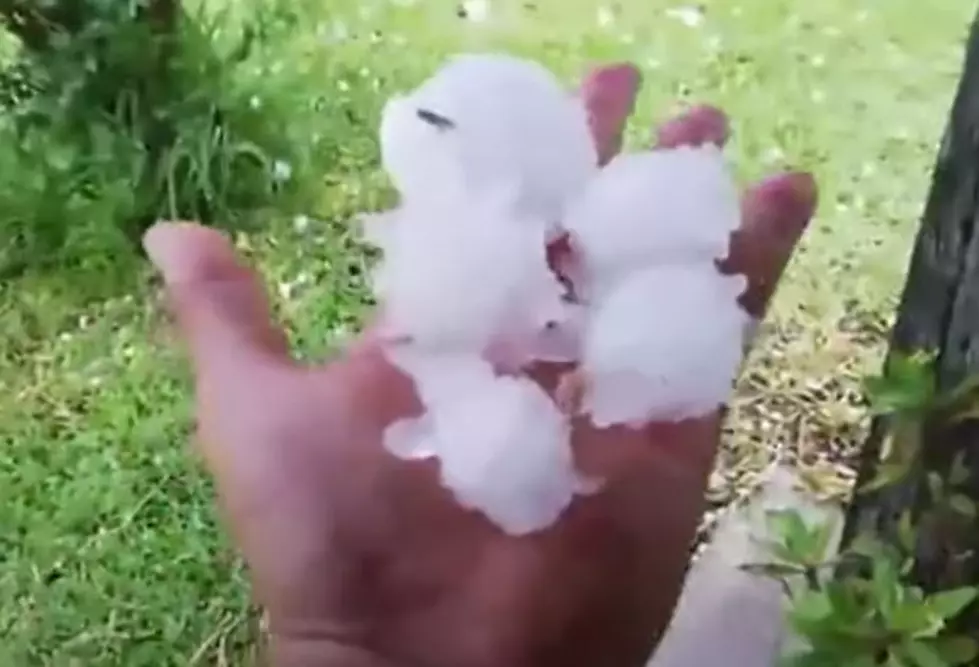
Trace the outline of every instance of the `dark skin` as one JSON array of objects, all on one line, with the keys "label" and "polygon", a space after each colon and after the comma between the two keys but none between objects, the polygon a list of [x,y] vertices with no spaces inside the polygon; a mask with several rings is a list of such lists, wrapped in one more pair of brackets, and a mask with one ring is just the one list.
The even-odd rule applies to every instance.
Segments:
[{"label": "dark skin", "polygon": [[[169,299],[196,370],[199,448],[216,481],[219,503],[229,528],[250,569],[255,599],[268,611],[273,638],[270,658],[277,667],[404,665],[418,667],[630,667],[644,664],[664,631],[680,591],[692,541],[704,507],[704,490],[719,438],[720,413],[696,420],[598,431],[581,422],[574,427],[573,446],[580,470],[608,480],[600,494],[578,498],[555,526],[529,537],[508,537],[478,514],[461,509],[438,483],[437,463],[399,461],[382,450],[382,434],[388,423],[421,410],[410,382],[385,361],[368,329],[342,356],[320,366],[301,365],[290,356],[281,330],[272,321],[261,279],[236,256],[229,241],[218,232],[188,223],[160,223],[146,235],[145,246],[165,277]],[[742,304],[761,317],[788,258],[815,209],[816,187],[808,174],[788,173],[766,179],[745,191],[743,228],[732,236],[731,251],[717,269],[749,276]],[[600,156],[606,161],[618,150],[639,82],[635,69],[624,65],[597,69],[582,86]],[[659,127],[657,147],[724,142],[728,125],[721,111],[701,106]],[[566,367],[538,366],[530,374],[551,390]],[[550,249],[557,267],[568,248],[559,243]]]}]

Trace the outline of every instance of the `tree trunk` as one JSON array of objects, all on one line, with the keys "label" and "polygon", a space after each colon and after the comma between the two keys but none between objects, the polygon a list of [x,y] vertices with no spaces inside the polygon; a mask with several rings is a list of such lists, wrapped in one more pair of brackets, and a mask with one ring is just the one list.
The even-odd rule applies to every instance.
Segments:
[{"label": "tree trunk", "polygon": [[[891,355],[923,350],[937,353],[935,382],[939,392],[951,390],[979,372],[979,136],[979,14],[970,30],[963,72],[940,147],[932,181],[891,340]],[[879,491],[857,494],[849,509],[844,539],[849,540],[865,530],[892,542],[897,539],[898,518],[909,509],[918,520],[915,579],[929,591],[979,582],[979,568],[973,554],[979,533],[975,518],[953,521],[936,513],[927,480],[929,475],[947,479],[953,459],[961,456],[971,475],[958,492],[979,502],[979,422],[974,420],[953,424],[934,419],[924,427],[923,447],[918,463],[908,477]],[[863,452],[858,487],[873,477],[878,468],[882,440],[891,423],[887,417],[876,420]]]}]

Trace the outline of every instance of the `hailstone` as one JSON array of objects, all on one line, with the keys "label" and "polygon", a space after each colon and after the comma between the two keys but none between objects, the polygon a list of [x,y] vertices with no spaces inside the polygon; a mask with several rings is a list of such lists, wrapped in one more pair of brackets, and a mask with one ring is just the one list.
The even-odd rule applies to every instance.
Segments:
[{"label": "hailstone", "polygon": [[570,197],[584,187],[597,168],[598,159],[582,100],[568,92],[548,70],[536,63],[504,55],[490,54],[457,55],[415,90],[390,100],[383,110],[380,134],[382,163],[404,200],[429,198],[441,188],[440,179],[448,172],[461,179],[467,188],[477,190],[501,184],[515,188],[520,209],[534,218],[543,220],[550,227],[560,220]]}]

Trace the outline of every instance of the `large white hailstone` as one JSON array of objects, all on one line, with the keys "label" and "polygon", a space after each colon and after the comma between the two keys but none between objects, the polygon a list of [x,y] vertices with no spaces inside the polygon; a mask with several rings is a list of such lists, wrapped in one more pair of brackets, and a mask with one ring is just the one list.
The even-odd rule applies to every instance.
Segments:
[{"label": "large white hailstone", "polygon": [[[740,225],[740,208],[737,187],[718,147],[710,145],[619,155],[608,164],[570,206],[563,222],[584,265],[576,286],[586,293],[602,288],[621,274],[650,264],[710,261],[727,257],[731,233]],[[593,284],[580,285],[583,278]]]},{"label": "large white hailstone", "polygon": [[728,399],[742,356],[742,339],[747,315],[736,301],[746,285],[743,276],[723,276],[712,263],[656,266],[628,275],[594,304],[584,335],[581,371],[586,386],[581,411],[591,414],[592,421],[599,429],[616,424],[640,425],[653,420],[680,420],[709,413]]},{"label": "large white hailstone", "polygon": [[384,330],[393,338],[409,337],[419,345],[483,351],[496,339],[530,340],[550,322],[564,318],[564,288],[547,266],[544,228],[514,214],[507,193],[484,191],[479,197],[445,193],[442,198],[416,202],[407,201],[401,208],[368,222],[369,235],[382,248],[383,256],[374,273],[374,290],[384,309]]},{"label": "large white hailstone", "polygon": [[391,360],[413,378],[426,411],[421,417],[397,421],[385,431],[384,445],[390,452],[403,459],[439,458],[442,484],[452,492],[461,506],[481,512],[507,534],[521,535],[541,530],[553,524],[577,494],[592,492],[599,487],[576,472],[569,441],[570,429],[567,419],[538,385],[526,377],[495,376],[489,364],[474,356],[430,354],[407,348],[391,353]]},{"label": "large white hailstone", "polygon": [[568,199],[582,188],[597,169],[597,153],[588,126],[586,109],[580,99],[564,90],[553,74],[537,63],[505,55],[489,54],[465,54],[456,56],[411,93],[391,99],[383,110],[380,134],[382,163],[405,200],[430,197],[440,186],[439,176],[448,172],[459,173],[467,188],[476,189],[502,184],[516,187],[520,209],[551,224],[559,222]]}]

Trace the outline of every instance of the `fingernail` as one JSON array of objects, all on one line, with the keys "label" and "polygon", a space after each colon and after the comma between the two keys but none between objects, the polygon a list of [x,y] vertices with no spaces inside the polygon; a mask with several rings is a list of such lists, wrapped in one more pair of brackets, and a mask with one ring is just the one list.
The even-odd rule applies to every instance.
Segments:
[{"label": "fingernail", "polygon": [[729,135],[729,124],[726,114],[719,109],[705,104],[691,109],[680,116],[661,125],[658,131],[657,145],[663,148],[673,148],[685,145],[698,146],[709,143],[723,146]]},{"label": "fingernail", "polygon": [[597,91],[614,99],[627,102],[635,95],[641,80],[641,72],[636,66],[630,63],[621,63],[613,65],[603,66],[595,69],[586,77],[585,88],[589,93]]},{"label": "fingernail", "polygon": [[771,177],[762,182],[757,191],[771,214],[781,219],[798,223],[808,220],[814,215],[818,199],[818,189],[815,179],[811,174],[802,172],[792,172]]},{"label": "fingernail", "polygon": [[143,241],[144,248],[150,260],[163,276],[165,282],[169,284],[190,282],[194,280],[197,268],[196,260],[188,250],[192,250],[192,244],[188,242],[186,230],[179,223],[161,222],[153,226],[144,234]]}]

